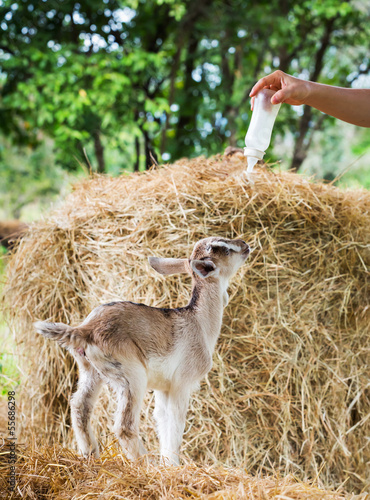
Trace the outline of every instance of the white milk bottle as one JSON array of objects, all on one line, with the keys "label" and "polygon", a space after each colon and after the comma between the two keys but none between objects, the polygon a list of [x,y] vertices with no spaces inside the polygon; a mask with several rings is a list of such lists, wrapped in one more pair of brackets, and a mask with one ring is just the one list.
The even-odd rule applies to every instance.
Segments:
[{"label": "white milk bottle", "polygon": [[273,126],[278,112],[280,108],[280,104],[275,105],[271,103],[271,98],[275,93],[276,91],[268,89],[264,89],[259,92],[255,98],[253,111],[251,120],[245,139],[245,143],[244,154],[247,158],[248,167],[246,172],[251,173],[258,160],[262,159],[270,143]]}]

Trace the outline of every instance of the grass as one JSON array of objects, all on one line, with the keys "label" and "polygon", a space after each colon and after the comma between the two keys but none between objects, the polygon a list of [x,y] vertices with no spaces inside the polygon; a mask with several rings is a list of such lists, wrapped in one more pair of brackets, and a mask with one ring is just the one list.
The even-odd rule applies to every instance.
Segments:
[{"label": "grass", "polygon": [[[20,375],[16,360],[15,349],[15,342],[10,330],[5,321],[1,309],[0,310],[0,343],[1,347],[0,356],[0,396],[6,396],[9,391],[14,389],[19,383]],[[5,249],[0,246],[0,297],[1,295],[5,280],[6,258]]]}]

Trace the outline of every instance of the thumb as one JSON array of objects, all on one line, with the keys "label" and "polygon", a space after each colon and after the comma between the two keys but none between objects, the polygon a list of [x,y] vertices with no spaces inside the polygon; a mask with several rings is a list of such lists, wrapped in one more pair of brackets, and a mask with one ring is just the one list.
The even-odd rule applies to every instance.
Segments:
[{"label": "thumb", "polygon": [[271,101],[272,104],[279,104],[284,102],[291,96],[292,92],[290,88],[288,87],[284,87],[284,88],[278,91],[272,96]]}]

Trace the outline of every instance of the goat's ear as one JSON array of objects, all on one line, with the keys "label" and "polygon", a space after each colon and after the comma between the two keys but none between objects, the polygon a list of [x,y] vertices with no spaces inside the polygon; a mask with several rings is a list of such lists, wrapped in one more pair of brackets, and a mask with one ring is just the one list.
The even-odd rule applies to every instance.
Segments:
[{"label": "goat's ear", "polygon": [[190,264],[193,271],[202,278],[207,278],[218,273],[218,270],[215,264],[210,260],[191,260]]},{"label": "goat's ear", "polygon": [[163,275],[168,275],[182,273],[188,273],[188,259],[163,258],[157,257],[149,257],[148,259],[150,266],[158,272]]}]

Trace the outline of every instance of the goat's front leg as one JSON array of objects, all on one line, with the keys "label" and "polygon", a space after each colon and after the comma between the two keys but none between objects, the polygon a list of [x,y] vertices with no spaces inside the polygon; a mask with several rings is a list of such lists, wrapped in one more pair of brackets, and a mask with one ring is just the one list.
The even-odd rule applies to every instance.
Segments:
[{"label": "goat's front leg", "polygon": [[75,356],[79,365],[79,373],[78,388],[71,398],[71,415],[72,425],[75,435],[80,453],[86,457],[93,453],[97,459],[99,456],[99,451],[98,444],[91,428],[90,419],[93,408],[99,394],[102,383],[101,377],[95,369],[85,361],[80,360]]},{"label": "goat's front leg", "polygon": [[154,391],[155,395],[155,407],[153,415],[156,422],[157,434],[159,439],[161,456],[163,457],[168,447],[168,406],[169,396],[168,392],[156,390]]},{"label": "goat's front leg", "polygon": [[128,459],[133,460],[138,458],[142,455],[146,454],[147,452],[139,436],[139,430],[140,412],[146,390],[147,383],[145,373],[136,373],[134,377],[132,373],[129,379],[126,377],[125,383],[119,385],[115,384],[117,396],[117,407],[114,428],[115,433],[122,447],[125,451]]},{"label": "goat's front leg", "polygon": [[155,414],[160,442],[161,448],[161,456],[167,464],[179,465],[179,458],[180,448],[184,431],[191,390],[187,388],[176,389],[172,389],[169,393],[156,392],[156,409]]}]

